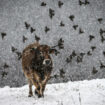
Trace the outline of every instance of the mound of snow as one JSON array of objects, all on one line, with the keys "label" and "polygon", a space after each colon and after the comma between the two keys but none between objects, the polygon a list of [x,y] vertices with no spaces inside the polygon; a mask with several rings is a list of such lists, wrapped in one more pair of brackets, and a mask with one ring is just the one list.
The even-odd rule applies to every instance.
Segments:
[{"label": "mound of snow", "polygon": [[[86,81],[70,82],[66,83],[54,84],[50,84],[46,86],[45,94],[44,98],[36,98],[38,97],[34,95],[33,97],[28,97],[28,85],[18,88],[11,88],[7,86],[3,88],[0,88],[0,105],[105,105],[105,79],[98,79],[96,80]],[[34,90],[34,87],[33,88]]]}]

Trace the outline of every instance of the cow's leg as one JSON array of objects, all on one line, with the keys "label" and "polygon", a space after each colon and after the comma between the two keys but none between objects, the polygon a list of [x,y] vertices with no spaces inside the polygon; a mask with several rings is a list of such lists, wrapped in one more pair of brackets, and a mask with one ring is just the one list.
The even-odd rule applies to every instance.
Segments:
[{"label": "cow's leg", "polygon": [[37,83],[39,84],[37,89],[36,87],[35,94],[37,94],[38,98],[42,97],[41,91],[42,87],[40,83]]},{"label": "cow's leg", "polygon": [[33,95],[32,88],[32,84],[31,80],[28,80],[29,84],[29,93],[28,97],[34,96]]},{"label": "cow's leg", "polygon": [[46,84],[48,81],[50,77],[50,75],[46,76],[45,77],[45,78],[42,82],[42,91],[41,89],[42,93],[43,98],[44,96],[44,92],[46,85]]},{"label": "cow's leg", "polygon": [[40,98],[41,97],[40,90],[40,85],[37,79],[35,78],[33,78],[31,79],[33,84],[36,88],[35,90],[35,94]]},{"label": "cow's leg", "polygon": [[28,78],[29,88],[29,93],[28,97],[29,97],[33,96],[32,87],[33,83],[32,85],[31,76],[31,75],[28,69],[23,69],[24,73],[26,78]]},{"label": "cow's leg", "polygon": [[39,98],[43,96],[43,92],[42,91],[43,89],[41,81],[39,81],[37,86],[35,90],[35,93],[38,97]]},{"label": "cow's leg", "polygon": [[27,70],[30,72],[25,72],[25,76],[28,78],[29,82],[29,98],[31,96],[32,90],[32,83],[36,88],[36,92],[35,92],[38,96],[40,92],[39,93],[40,88],[39,83],[38,84],[39,79],[38,75],[34,72],[32,71],[34,70],[29,69],[31,70]]},{"label": "cow's leg", "polygon": [[[38,88],[36,88],[35,92],[38,96],[40,99],[40,97],[44,97],[44,94],[43,93],[45,89],[45,87],[48,77],[46,76],[47,77],[43,80],[40,80],[38,83]],[[37,91],[38,91],[38,92],[37,93]]]},{"label": "cow's leg", "polygon": [[41,98],[39,97],[43,97],[42,88],[42,82],[40,80],[39,85],[40,86],[39,93],[40,93],[38,97]]}]

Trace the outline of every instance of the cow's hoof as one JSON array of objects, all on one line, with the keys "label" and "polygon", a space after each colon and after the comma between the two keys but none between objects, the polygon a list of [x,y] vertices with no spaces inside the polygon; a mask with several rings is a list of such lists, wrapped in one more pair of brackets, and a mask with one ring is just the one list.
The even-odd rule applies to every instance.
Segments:
[{"label": "cow's hoof", "polygon": [[39,93],[38,98],[44,98],[44,95],[40,95]]},{"label": "cow's hoof", "polygon": [[28,97],[32,97],[34,95],[30,94],[29,93]]},{"label": "cow's hoof", "polygon": [[28,97],[32,97],[33,96],[33,92],[30,91]]},{"label": "cow's hoof", "polygon": [[38,93],[35,89],[35,94],[38,95]]},{"label": "cow's hoof", "polygon": [[43,95],[38,95],[38,98],[41,98],[42,96]]}]

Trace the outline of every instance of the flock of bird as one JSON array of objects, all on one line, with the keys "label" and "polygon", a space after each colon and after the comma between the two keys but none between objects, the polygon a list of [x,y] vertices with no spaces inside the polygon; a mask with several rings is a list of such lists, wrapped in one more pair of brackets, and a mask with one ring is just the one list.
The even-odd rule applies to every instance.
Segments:
[{"label": "flock of bird", "polygon": [[[79,53],[79,54],[74,51],[76,50],[73,50],[71,54],[67,57],[66,61],[67,63],[71,63],[74,58],[76,58],[77,65],[78,63],[82,63],[83,61],[84,56],[91,56],[92,54],[92,52],[94,52],[96,48],[96,46],[91,46],[89,51],[88,51],[84,53],[83,52]],[[35,32],[37,30],[30,25],[32,24],[29,24],[29,23],[25,21],[24,23],[25,29],[30,31],[31,34]],[[20,60],[22,56],[21,54],[22,53],[18,51],[18,49],[13,46],[11,46],[11,51],[17,55],[17,59]],[[103,43],[105,41],[105,37],[104,36],[105,30],[101,28],[100,27],[99,33],[100,37],[100,41]],[[76,24],[72,26],[75,31],[78,29],[79,29],[79,30],[78,34],[82,34],[85,33],[83,29],[81,27],[80,28],[78,24]],[[53,9],[49,8],[49,18],[52,19],[53,19],[53,18],[55,15],[55,11]],[[91,3],[87,0],[84,1],[84,2],[80,0],[78,2],[78,3],[80,6],[84,5],[88,5]],[[89,39],[88,40],[90,44],[94,39],[95,41],[95,36],[93,35],[89,35]],[[1,36],[2,40],[5,40],[5,38],[7,35],[7,33],[3,32],[1,32]],[[60,71],[60,75],[59,76],[63,78],[65,73],[65,70],[64,72],[63,67]],[[71,21],[73,22],[75,20],[75,16],[73,14],[68,17],[70,20]],[[65,4],[61,1],[58,1],[58,7],[61,8],[63,8],[61,7]],[[49,32],[51,29],[47,26],[45,26],[44,29],[45,33]],[[97,67],[93,67],[92,73],[95,74],[99,71],[95,68]],[[22,40],[24,44],[28,39],[27,37],[23,35],[23,39]],[[100,60],[100,69],[101,69],[105,68],[105,66]],[[43,2],[41,2],[40,6],[45,7],[47,6],[47,3]],[[5,69],[9,68],[9,66],[6,62],[3,66],[4,70]],[[103,18],[98,18],[96,21],[100,22],[98,23],[101,24],[103,20]],[[62,20],[59,25],[61,27],[65,27],[65,24]],[[4,71],[2,74],[2,78],[3,77],[8,74]],[[40,38],[39,37],[35,35],[35,40],[40,40]],[[105,56],[105,51],[103,51],[103,55]],[[58,75],[55,75],[55,79],[56,77]],[[62,39],[61,40],[62,42]]]}]

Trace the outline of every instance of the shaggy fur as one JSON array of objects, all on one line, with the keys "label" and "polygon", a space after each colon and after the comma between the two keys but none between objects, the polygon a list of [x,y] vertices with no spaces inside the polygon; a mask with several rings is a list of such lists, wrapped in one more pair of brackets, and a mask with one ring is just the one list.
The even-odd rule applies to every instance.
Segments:
[{"label": "shaggy fur", "polygon": [[[28,80],[29,84],[29,96],[30,98],[33,94],[32,89],[32,85],[34,85],[36,87],[35,92],[36,95],[37,93],[38,97],[41,97],[45,95],[43,94],[45,89],[46,84],[50,77],[52,69],[52,62],[51,58],[49,54],[53,53],[54,51],[50,49],[50,47],[46,45],[41,45],[37,42],[32,44],[31,44],[26,47],[23,51],[22,56],[22,65],[23,71],[25,75]],[[46,59],[50,60],[50,64],[49,65],[45,64],[43,64],[43,63],[45,59]]]}]

